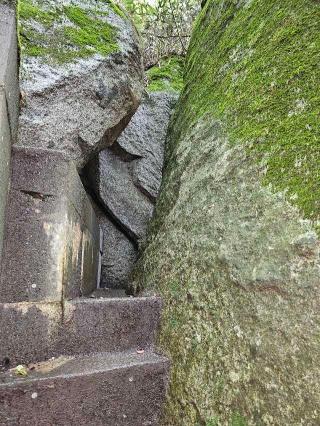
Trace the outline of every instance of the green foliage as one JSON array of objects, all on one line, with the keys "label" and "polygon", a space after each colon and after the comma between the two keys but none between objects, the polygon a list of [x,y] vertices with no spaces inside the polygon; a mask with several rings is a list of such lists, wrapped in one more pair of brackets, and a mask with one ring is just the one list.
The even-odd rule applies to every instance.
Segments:
[{"label": "green foliage", "polygon": [[137,28],[143,32],[144,26],[149,18],[156,15],[156,8],[147,2],[143,1],[129,0],[124,0],[123,2],[126,8],[130,15],[133,19]]},{"label": "green foliage", "polygon": [[144,54],[146,67],[156,64],[161,59],[175,55],[185,55],[191,33],[192,24],[197,13],[198,13],[200,0],[157,0],[151,5],[148,0],[125,0],[126,7],[130,15],[140,32],[144,43],[145,50]]},{"label": "green foliage", "polygon": [[[116,37],[116,30],[105,20],[107,13],[97,7],[97,3],[92,3],[92,7],[83,9],[78,6],[46,5],[36,0],[20,0],[18,8],[20,41],[22,55],[44,57],[49,62],[62,64],[73,61],[78,58],[84,58],[98,53],[105,56],[117,50]],[[110,2],[107,2],[113,5],[112,9],[119,7]],[[102,2],[101,5],[105,4],[106,2]]]},{"label": "green foliage", "polygon": [[160,61],[160,63],[147,71],[148,85],[148,90],[152,92],[153,91],[164,91],[162,90],[171,91],[178,91],[182,90],[183,84],[183,76],[184,58],[176,56]]}]

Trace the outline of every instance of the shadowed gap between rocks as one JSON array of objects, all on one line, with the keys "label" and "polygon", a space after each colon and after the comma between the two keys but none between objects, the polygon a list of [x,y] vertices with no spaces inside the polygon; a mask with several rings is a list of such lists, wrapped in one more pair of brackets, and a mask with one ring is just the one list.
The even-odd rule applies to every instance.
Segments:
[{"label": "shadowed gap between rocks", "polygon": [[131,273],[139,255],[139,250],[146,236],[147,228],[152,215],[161,184],[165,141],[170,117],[177,98],[176,93],[159,92],[145,95],[140,106],[128,125],[113,145],[102,151],[89,161],[80,172],[80,176],[87,192],[91,199],[103,233],[101,276],[100,287],[115,289],[129,289]]}]

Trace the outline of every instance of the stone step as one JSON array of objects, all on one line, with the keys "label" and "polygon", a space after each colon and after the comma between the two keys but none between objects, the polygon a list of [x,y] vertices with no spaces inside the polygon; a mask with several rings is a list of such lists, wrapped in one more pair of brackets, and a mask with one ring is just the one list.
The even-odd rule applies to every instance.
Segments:
[{"label": "stone step", "polygon": [[0,303],[40,302],[60,302],[62,298],[67,299],[88,295],[96,288],[100,278],[100,229],[90,201],[84,189],[74,164],[66,159],[61,152],[48,150],[13,147],[12,153],[10,190],[8,196],[5,232],[0,278]]},{"label": "stone step", "polygon": [[25,378],[17,377],[12,371],[0,374],[0,424],[4,426],[50,426],[82,425],[89,426],[136,426],[159,425],[162,405],[164,401],[168,375],[169,363],[167,358],[148,352],[141,355],[134,353],[109,354],[105,353],[87,357],[69,358],[58,358],[52,361],[39,364]]},{"label": "stone step", "polygon": [[[0,334],[0,365],[8,365],[27,364],[44,360],[60,355],[75,355],[102,352],[124,351],[132,349],[152,347],[159,323],[161,308],[161,299],[157,297],[112,297],[113,292],[96,293],[96,298],[80,298],[62,303],[22,303],[0,304],[0,324],[2,324],[2,330]],[[102,293],[107,294],[111,297],[100,297]]]}]

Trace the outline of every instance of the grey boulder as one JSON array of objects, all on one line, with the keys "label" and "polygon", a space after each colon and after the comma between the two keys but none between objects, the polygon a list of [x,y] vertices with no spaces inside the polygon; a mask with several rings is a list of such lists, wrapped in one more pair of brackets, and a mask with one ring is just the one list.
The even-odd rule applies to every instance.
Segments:
[{"label": "grey boulder", "polygon": [[161,182],[165,140],[170,117],[177,95],[171,93],[159,92],[145,96],[140,107],[128,126],[115,144],[111,147],[101,152],[93,161],[89,163],[85,173],[89,178],[93,190],[107,212],[132,240],[138,244],[145,238],[147,227],[153,213],[155,201],[159,191]]},{"label": "grey boulder", "polygon": [[[138,36],[132,24],[123,12],[114,5],[105,1],[84,0],[57,2],[50,0],[45,1],[33,0],[33,6],[41,12],[30,17],[20,12],[22,50],[21,61],[21,78],[22,106],[19,127],[18,145],[61,150],[81,168],[95,153],[112,144],[127,124],[139,105],[144,86],[142,62]],[[91,31],[86,42],[81,39],[83,31]],[[103,37],[111,39],[104,42]]]},{"label": "grey boulder", "polygon": [[162,176],[164,149],[165,141],[170,117],[174,106],[177,100],[177,94],[170,92],[155,92],[145,96],[141,105],[132,119],[129,125],[121,135],[118,140],[119,146],[125,151],[138,158],[137,161],[132,162],[132,173],[134,184],[153,201],[157,198],[160,188]]},{"label": "grey boulder", "polygon": [[128,287],[131,272],[137,259],[137,248],[133,242],[97,207],[95,209],[103,235],[101,270],[101,277],[100,286],[113,289],[118,288],[124,288]]}]

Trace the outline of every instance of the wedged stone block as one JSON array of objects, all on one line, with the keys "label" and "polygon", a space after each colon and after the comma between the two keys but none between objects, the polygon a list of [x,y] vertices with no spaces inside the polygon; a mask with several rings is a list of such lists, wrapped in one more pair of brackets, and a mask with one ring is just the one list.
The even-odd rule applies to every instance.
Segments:
[{"label": "wedged stone block", "polygon": [[11,367],[20,364],[27,364],[48,359],[54,356],[87,354],[106,351],[110,352],[141,348],[146,349],[153,345],[160,318],[161,301],[158,297],[138,298],[126,298],[98,299],[82,298],[62,304],[58,302],[52,303],[16,303],[0,304],[0,322],[1,326],[0,341],[0,366],[10,363]]},{"label": "wedged stone block", "polygon": [[[140,106],[127,127],[119,137],[116,143],[101,152],[88,163],[83,173],[87,180],[87,184],[95,194],[103,208],[123,232],[123,236],[107,221],[101,218],[100,222],[104,232],[104,250],[102,262],[102,286],[107,287],[115,287],[127,286],[137,255],[137,249],[145,239],[148,225],[153,213],[162,178],[165,140],[170,117],[177,98],[177,94],[163,92],[145,95]],[[119,262],[125,261],[127,266],[118,268],[117,260],[114,265],[112,262],[114,254]],[[116,246],[113,241],[119,242]]]},{"label": "wedged stone block", "polygon": [[[91,157],[114,142],[130,120],[139,105],[144,88],[144,74],[139,39],[134,26],[121,12],[117,13],[110,3],[103,0],[76,0],[77,13],[82,19],[77,18],[72,10],[76,3],[72,0],[66,0],[61,3],[54,0],[33,0],[32,4],[41,12],[21,13],[19,22],[22,32],[27,36],[21,38],[20,84],[24,95],[19,121],[18,144],[22,146],[60,150],[76,162],[79,169],[83,167]],[[91,33],[100,34],[101,40],[94,42],[87,40],[88,46],[80,46],[74,38],[70,36],[71,32],[87,32],[90,25]],[[42,15],[49,13],[51,22],[43,25]],[[38,46],[41,39],[41,54],[33,54]]]},{"label": "wedged stone block", "polygon": [[99,273],[100,239],[99,227],[94,213],[73,163],[66,161],[61,153],[44,150],[36,150],[20,148],[13,148],[12,175],[6,219],[6,226],[0,287],[0,301],[5,303],[29,301],[59,301],[65,298],[72,298],[88,294],[96,288]]},{"label": "wedged stone block", "polygon": [[123,289],[127,288],[130,282],[133,268],[138,257],[138,248],[119,227],[106,216],[105,212],[95,205],[94,206],[103,236],[101,251],[102,252],[101,267],[101,274],[100,287],[112,289]]},{"label": "wedged stone block", "polygon": [[167,358],[150,353],[142,355],[124,353],[122,354],[100,354],[93,356],[67,359],[60,358],[52,362],[41,364],[34,369],[27,378],[17,378],[7,373],[0,376],[0,424],[5,426],[10,425],[30,425],[45,426],[49,425],[124,426],[158,425],[160,421],[161,411],[166,391],[169,365]]}]

